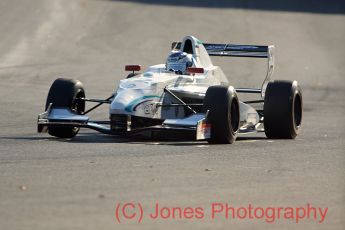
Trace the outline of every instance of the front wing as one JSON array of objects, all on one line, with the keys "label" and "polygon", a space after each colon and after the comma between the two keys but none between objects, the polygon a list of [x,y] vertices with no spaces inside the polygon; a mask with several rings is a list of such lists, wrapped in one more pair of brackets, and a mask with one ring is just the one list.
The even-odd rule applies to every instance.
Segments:
[{"label": "front wing", "polygon": [[142,133],[153,132],[180,132],[192,136],[194,140],[205,140],[210,138],[211,132],[211,125],[207,121],[207,114],[200,113],[194,114],[188,117],[180,119],[167,119],[160,125],[139,128],[131,129],[130,127],[125,131],[112,130],[110,127],[110,121],[93,121],[87,116],[73,113],[69,108],[61,107],[52,108],[52,104],[50,104],[45,112],[38,115],[37,127],[39,133],[48,131],[50,127],[74,127],[89,128],[105,134],[120,136],[129,136]]}]

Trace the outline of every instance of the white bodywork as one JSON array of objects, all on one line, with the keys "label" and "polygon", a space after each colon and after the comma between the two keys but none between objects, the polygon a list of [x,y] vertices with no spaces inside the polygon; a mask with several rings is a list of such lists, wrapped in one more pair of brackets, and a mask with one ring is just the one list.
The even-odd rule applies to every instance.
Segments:
[{"label": "white bodywork", "polygon": [[[203,140],[211,138],[212,124],[209,120],[209,110],[204,110],[204,99],[209,87],[215,85],[222,85],[229,86],[230,91],[240,93],[255,93],[261,95],[262,100],[239,102],[239,128],[238,132],[243,133],[249,132],[262,131],[263,117],[262,110],[256,110],[249,104],[263,103],[266,86],[273,72],[274,61],[273,52],[274,46],[261,46],[226,44],[204,44],[194,37],[186,36],[182,42],[173,43],[173,49],[187,54],[193,61],[193,66],[183,75],[183,67],[177,71],[168,71],[165,64],[150,66],[145,72],[136,75],[132,74],[127,79],[121,80],[117,89],[113,95],[107,99],[103,100],[98,99],[78,98],[78,101],[87,101],[100,103],[82,113],[77,113],[68,106],[59,107],[50,103],[45,112],[38,115],[37,124],[37,132],[45,132],[51,128],[61,127],[68,130],[82,128],[90,128],[106,134],[117,135],[130,135],[149,131],[153,136],[155,132],[164,131],[180,132],[194,135],[193,140]],[[213,65],[210,56],[217,56],[268,58],[268,68],[266,77],[260,89],[246,88],[240,88],[234,89],[229,83],[221,68]],[[91,120],[85,115],[103,103],[110,103],[110,121],[99,121]],[[140,70],[139,66],[127,66],[126,70]],[[237,117],[234,121],[238,122]],[[173,59],[169,60],[173,63]]]},{"label": "white bodywork", "polygon": [[[192,45],[193,56],[196,60],[195,67],[199,67],[204,68],[204,74],[186,75],[176,74],[175,72],[167,71],[165,64],[160,64],[149,67],[145,72],[134,77],[127,79],[121,80],[110,107],[110,114],[122,114],[155,119],[176,119],[186,117],[184,107],[160,107],[161,104],[179,103],[175,99],[168,94],[163,92],[165,87],[169,90],[178,95],[186,95],[186,97],[192,97],[202,102],[208,87],[214,85],[229,85],[227,78],[219,66],[214,66],[203,44],[197,38],[190,36],[186,36],[183,40],[180,50],[184,51],[186,45]],[[254,108],[244,103],[240,103],[240,117],[243,125],[256,125],[259,121],[259,116]]]}]

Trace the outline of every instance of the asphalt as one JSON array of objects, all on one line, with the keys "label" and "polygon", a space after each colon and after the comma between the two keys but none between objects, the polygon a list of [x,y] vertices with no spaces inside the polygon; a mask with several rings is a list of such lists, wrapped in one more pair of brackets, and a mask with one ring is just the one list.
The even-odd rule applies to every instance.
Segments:
[{"label": "asphalt", "polygon": [[[199,4],[195,1],[123,1],[53,0],[49,1],[1,0],[0,6],[0,229],[229,229],[344,229],[345,197],[345,143],[344,139],[345,61],[344,49],[345,31],[344,2],[334,1],[313,3],[294,1],[273,3],[265,0],[262,5],[239,1],[204,1]],[[59,139],[36,133],[36,115],[43,111],[48,90],[54,79],[60,76],[80,79],[84,84],[87,96],[101,98],[109,96],[126,74],[123,67],[127,64],[140,64],[145,67],[165,61],[171,42],[180,40],[187,34],[193,35],[205,42],[251,44],[276,44],[276,65],[274,79],[297,80],[303,89],[304,109],[302,131],[296,140],[267,140],[263,134],[242,136],[233,145],[209,145],[203,142],[120,139],[85,130],[72,140]],[[322,224],[312,219],[296,221],[281,218],[269,224],[264,219],[209,219],[210,204],[214,202],[226,203],[238,207],[252,205],[260,207],[300,207],[308,204],[329,209]],[[125,220],[120,225],[115,218],[116,206],[127,202],[142,203],[145,214],[152,210],[155,204],[170,207],[201,207],[206,210],[205,218],[157,220],[146,218],[140,224]],[[264,76],[265,62],[244,59],[218,58],[213,61],[222,67],[234,87],[252,86],[260,83]],[[94,118],[106,119],[108,109],[104,106],[93,114]]]}]

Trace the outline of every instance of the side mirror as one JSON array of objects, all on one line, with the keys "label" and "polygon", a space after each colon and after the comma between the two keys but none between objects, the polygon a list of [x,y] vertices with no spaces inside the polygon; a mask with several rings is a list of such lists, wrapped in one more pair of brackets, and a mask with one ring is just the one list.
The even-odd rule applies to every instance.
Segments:
[{"label": "side mirror", "polygon": [[134,74],[134,71],[140,71],[141,70],[141,66],[139,65],[126,65],[125,67],[125,71],[132,71]]},{"label": "side mirror", "polygon": [[187,73],[190,74],[194,75],[197,74],[203,74],[204,72],[204,68],[190,67],[187,68]]}]

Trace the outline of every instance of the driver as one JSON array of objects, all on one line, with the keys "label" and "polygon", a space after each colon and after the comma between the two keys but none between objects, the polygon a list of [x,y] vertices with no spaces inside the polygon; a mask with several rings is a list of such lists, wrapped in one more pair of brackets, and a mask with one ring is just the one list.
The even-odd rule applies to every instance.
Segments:
[{"label": "driver", "polygon": [[181,74],[187,74],[187,68],[195,65],[195,59],[194,59],[192,54],[189,54],[185,52],[179,51],[172,51],[169,55],[166,62],[166,70],[176,72],[174,73]]}]

